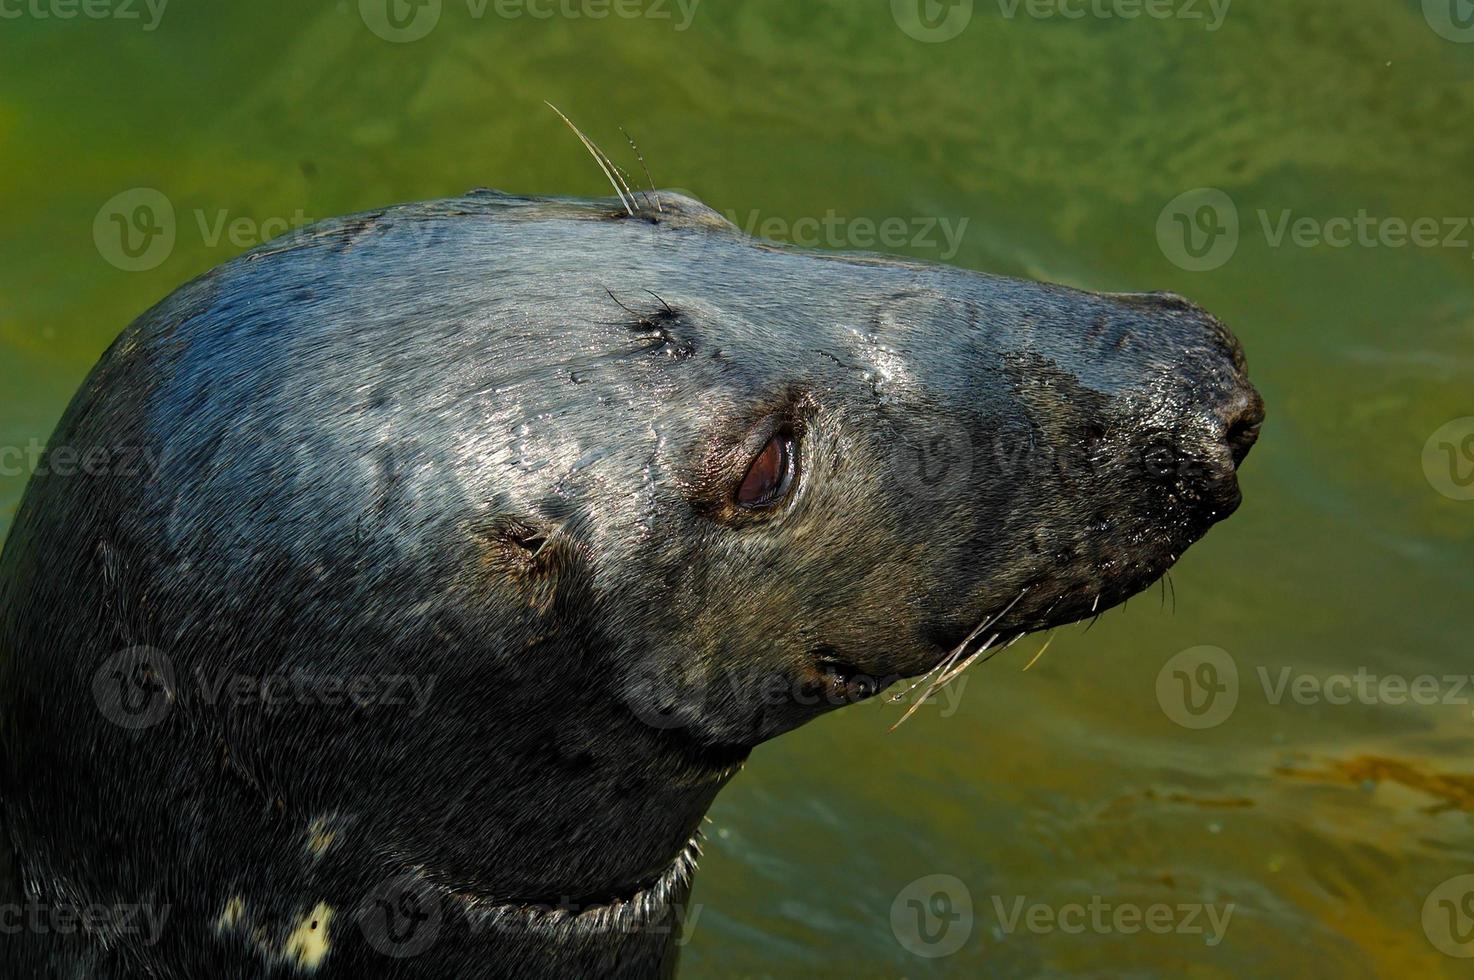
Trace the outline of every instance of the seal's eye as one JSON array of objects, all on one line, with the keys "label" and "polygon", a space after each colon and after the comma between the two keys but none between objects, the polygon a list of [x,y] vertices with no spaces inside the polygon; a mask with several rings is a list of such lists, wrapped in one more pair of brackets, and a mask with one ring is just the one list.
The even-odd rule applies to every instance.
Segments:
[{"label": "seal's eye", "polygon": [[794,441],[790,435],[780,434],[770,439],[763,449],[752,462],[737,492],[737,503],[745,508],[755,509],[768,507],[779,502],[787,495],[793,480],[795,465]]}]

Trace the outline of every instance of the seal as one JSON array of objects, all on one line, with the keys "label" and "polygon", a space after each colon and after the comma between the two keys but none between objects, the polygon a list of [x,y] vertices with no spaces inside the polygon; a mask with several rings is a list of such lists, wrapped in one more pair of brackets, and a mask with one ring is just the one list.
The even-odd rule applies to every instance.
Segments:
[{"label": "seal", "polygon": [[[485,191],[324,222],[250,252],[181,287],[121,334],[76,394],[28,488],[0,562],[0,793],[13,873],[9,903],[83,928],[27,928],[4,943],[5,975],[422,977],[670,975],[704,812],[757,744],[905,678],[950,674],[994,643],[1094,615],[1151,584],[1240,500],[1236,473],[1264,417],[1239,344],[1219,321],[1175,294],[1100,294],[884,257],[808,251],[750,238],[697,200],[662,191],[618,201],[518,197]],[[45,467],[63,451],[81,465]]]}]

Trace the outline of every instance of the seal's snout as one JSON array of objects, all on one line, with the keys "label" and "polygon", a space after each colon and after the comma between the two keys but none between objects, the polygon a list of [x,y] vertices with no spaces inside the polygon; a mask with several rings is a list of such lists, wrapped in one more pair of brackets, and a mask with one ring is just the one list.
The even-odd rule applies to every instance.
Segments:
[{"label": "seal's snout", "polygon": [[1190,496],[1199,503],[1193,510],[1198,523],[1203,529],[1231,515],[1243,500],[1237,477],[1238,469],[1257,440],[1264,417],[1263,402],[1255,389],[1246,384],[1234,392],[1231,398],[1206,418],[1199,447],[1184,447],[1184,458],[1200,460],[1201,465],[1184,467],[1181,474]]},{"label": "seal's snout", "polygon": [[[975,445],[1003,447],[975,464],[983,488],[972,513],[981,530],[967,542],[967,554],[988,570],[961,605],[968,614],[999,608],[1023,594],[1000,624],[1004,629],[1038,629],[1096,614],[1156,581],[1209,529],[1235,512],[1242,502],[1238,471],[1258,438],[1265,415],[1263,400],[1250,382],[1244,348],[1226,325],[1191,301],[1170,293],[1108,294],[1023,287],[1014,295],[974,294],[979,327],[960,334],[986,357],[955,360],[983,377],[985,391],[1009,393],[976,419]],[[969,623],[941,617],[943,640],[965,635]]]},{"label": "seal's snout", "polygon": [[1237,480],[1237,471],[1257,441],[1265,415],[1263,399],[1248,379],[1242,345],[1223,324],[1189,303],[1184,308],[1193,313],[1194,327],[1206,330],[1205,342],[1194,343],[1190,330],[1184,358],[1184,384],[1180,389],[1178,408],[1189,421],[1179,439],[1180,458],[1191,462],[1172,475],[1180,479],[1187,496],[1197,502],[1196,515],[1204,528],[1232,514],[1243,500]]}]

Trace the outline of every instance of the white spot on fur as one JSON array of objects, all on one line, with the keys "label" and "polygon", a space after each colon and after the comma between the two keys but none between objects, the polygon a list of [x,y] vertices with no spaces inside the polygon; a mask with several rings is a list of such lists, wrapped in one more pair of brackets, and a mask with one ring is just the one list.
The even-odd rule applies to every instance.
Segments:
[{"label": "white spot on fur", "polygon": [[217,920],[214,927],[217,934],[233,930],[243,918],[245,913],[245,905],[242,897],[238,895],[230,898]]},{"label": "white spot on fur", "polygon": [[337,831],[330,829],[325,818],[317,817],[308,828],[309,836],[306,847],[309,854],[315,859],[320,859],[334,843],[338,835]]},{"label": "white spot on fur", "polygon": [[315,971],[328,954],[331,949],[328,934],[329,926],[334,911],[324,903],[318,903],[287,938],[283,951],[283,957],[300,971]]},{"label": "white spot on fur", "polygon": [[300,973],[315,972],[332,949],[329,937],[330,925],[334,912],[326,903],[320,902],[298,922],[283,942],[280,949],[276,949],[266,926],[248,921],[244,899],[238,895],[228,900],[215,924],[217,936],[230,932],[249,936],[248,940],[263,959],[287,965]]}]

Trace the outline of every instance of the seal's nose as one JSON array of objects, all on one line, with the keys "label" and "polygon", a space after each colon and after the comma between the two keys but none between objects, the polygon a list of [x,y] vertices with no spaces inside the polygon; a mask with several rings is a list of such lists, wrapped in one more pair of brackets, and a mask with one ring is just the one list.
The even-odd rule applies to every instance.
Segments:
[{"label": "seal's nose", "polygon": [[1197,509],[1207,525],[1233,514],[1243,498],[1236,478],[1238,469],[1257,440],[1265,416],[1262,397],[1247,381],[1234,387],[1203,419],[1201,428],[1191,442],[1198,443],[1197,452],[1185,446],[1188,457],[1196,457],[1198,465],[1186,467],[1183,473],[1185,487],[1197,501]]},{"label": "seal's nose", "polygon": [[1223,421],[1222,440],[1226,446],[1235,472],[1242,463],[1257,441],[1265,415],[1262,397],[1252,386],[1245,384],[1235,394],[1220,416]]},{"label": "seal's nose", "polygon": [[1265,415],[1264,401],[1247,377],[1247,365],[1242,345],[1228,327],[1188,300],[1174,294],[1158,293],[1134,295],[1128,299],[1136,308],[1147,308],[1163,320],[1172,342],[1182,345],[1182,360],[1173,368],[1174,392],[1169,401],[1177,409],[1177,421],[1163,439],[1147,445],[1148,465],[1174,500],[1185,506],[1193,524],[1204,528],[1232,514],[1242,501],[1237,471],[1257,441]]},{"label": "seal's nose", "polygon": [[1180,294],[1160,293],[1132,294],[1126,301],[1168,319],[1187,352],[1179,374],[1186,383],[1180,405],[1185,423],[1177,430],[1175,446],[1166,454],[1181,461],[1171,480],[1192,501],[1208,523],[1227,517],[1241,501],[1236,472],[1258,439],[1265,414],[1263,399],[1247,378],[1247,367],[1243,347],[1231,329]]}]

